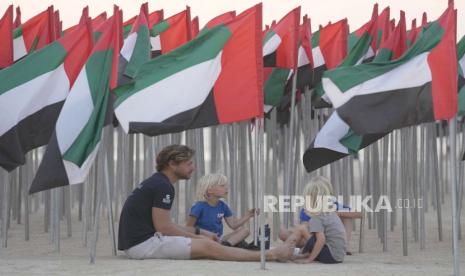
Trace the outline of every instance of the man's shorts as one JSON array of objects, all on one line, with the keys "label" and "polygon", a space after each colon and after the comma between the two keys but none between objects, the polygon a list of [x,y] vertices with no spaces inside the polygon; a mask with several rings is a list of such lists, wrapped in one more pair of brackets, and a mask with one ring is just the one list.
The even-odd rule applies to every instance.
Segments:
[{"label": "man's shorts", "polygon": [[179,259],[181,260],[190,259],[191,253],[191,239],[189,238],[178,236],[164,236],[160,233],[155,233],[154,236],[143,242],[132,247],[125,251],[127,256],[132,259]]}]

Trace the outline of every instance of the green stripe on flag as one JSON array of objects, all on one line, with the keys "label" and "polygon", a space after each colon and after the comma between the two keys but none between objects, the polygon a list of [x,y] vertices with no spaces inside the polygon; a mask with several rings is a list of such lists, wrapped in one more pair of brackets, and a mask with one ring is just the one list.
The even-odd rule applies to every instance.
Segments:
[{"label": "green stripe on flag", "polygon": [[270,30],[266,32],[263,42],[263,45],[265,45],[268,40],[275,35],[277,34],[272,30],[270,28]]},{"label": "green stripe on flag", "polygon": [[361,64],[353,67],[342,67],[329,71],[325,71],[325,77],[330,79],[342,92],[346,91],[359,84],[382,75],[407,62],[413,57],[433,49],[440,41],[444,33],[444,31],[438,23],[434,21],[429,27],[417,40],[417,41],[399,60],[385,62]]},{"label": "green stripe on flag", "polygon": [[114,50],[107,50],[109,51],[94,52],[87,62],[85,68],[91,95],[94,105],[93,110],[89,119],[80,133],[73,143],[63,155],[63,159],[73,163],[80,167],[84,163],[100,141],[107,111],[109,95],[109,77],[111,69],[112,54]]},{"label": "green stripe on flag", "polygon": [[151,47],[148,27],[144,25],[141,25],[137,33],[137,37],[133,51],[130,59],[125,70],[125,74],[132,78],[133,78],[138,70],[141,66],[141,65],[150,60],[150,51]]},{"label": "green stripe on flag", "polygon": [[23,29],[20,27],[16,28],[13,32],[13,39],[20,38],[18,37],[22,36],[23,32]]},{"label": "green stripe on flag", "polygon": [[117,97],[114,107],[116,107],[133,94],[162,80],[183,70],[198,64],[215,58],[223,48],[225,44],[232,35],[229,29],[220,25],[211,30],[203,35],[198,37],[167,54],[158,57],[142,65],[137,74],[133,83],[117,88],[114,92]]},{"label": "green stripe on flag", "polygon": [[170,26],[170,23],[169,25],[168,21],[165,20],[159,23],[154,25],[151,30],[150,33],[151,36],[154,37],[167,30]]},{"label": "green stripe on flag", "polygon": [[360,59],[364,57],[368,50],[372,39],[370,35],[366,31],[362,36],[356,43],[350,51],[348,55],[344,60],[340,66],[351,66],[357,64],[357,63]]},{"label": "green stripe on flag", "polygon": [[278,106],[284,94],[285,88],[288,78],[291,69],[283,68],[274,68],[271,73],[264,86],[264,103],[267,105]]},{"label": "green stripe on flag", "polygon": [[0,71],[0,95],[12,89],[55,69],[61,64],[62,64],[67,53],[60,43],[55,42],[40,51],[31,54],[16,63],[12,66]]},{"label": "green stripe on flag", "polygon": [[318,47],[319,45],[320,35],[320,31],[318,31],[312,34],[312,48]]}]

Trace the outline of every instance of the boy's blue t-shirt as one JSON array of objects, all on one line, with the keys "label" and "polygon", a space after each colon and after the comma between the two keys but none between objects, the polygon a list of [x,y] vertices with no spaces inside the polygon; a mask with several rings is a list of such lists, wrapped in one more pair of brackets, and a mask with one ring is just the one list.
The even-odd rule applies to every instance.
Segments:
[{"label": "boy's blue t-shirt", "polygon": [[220,200],[216,206],[210,206],[207,202],[201,201],[196,202],[192,207],[189,215],[198,218],[195,225],[205,230],[215,233],[220,237],[223,235],[223,226],[222,221],[223,217],[231,217],[232,213],[230,209],[227,204]]},{"label": "boy's blue t-shirt", "polygon": [[[308,222],[311,218],[305,211],[303,208],[300,211],[299,216],[300,222]],[[343,204],[342,203],[342,207],[338,202],[335,202],[336,207],[336,211],[344,210],[349,211],[352,209],[350,207]]]}]

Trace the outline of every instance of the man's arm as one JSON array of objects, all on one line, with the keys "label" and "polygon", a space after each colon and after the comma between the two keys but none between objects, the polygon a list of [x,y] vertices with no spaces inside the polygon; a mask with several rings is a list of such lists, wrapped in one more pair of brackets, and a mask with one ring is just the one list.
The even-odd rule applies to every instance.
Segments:
[{"label": "man's arm", "polygon": [[171,221],[170,214],[170,210],[160,208],[152,207],[152,221],[154,226],[156,230],[164,235],[169,236],[183,236],[193,238],[203,238],[199,235],[195,235],[193,232],[185,231],[188,230],[177,225]]}]

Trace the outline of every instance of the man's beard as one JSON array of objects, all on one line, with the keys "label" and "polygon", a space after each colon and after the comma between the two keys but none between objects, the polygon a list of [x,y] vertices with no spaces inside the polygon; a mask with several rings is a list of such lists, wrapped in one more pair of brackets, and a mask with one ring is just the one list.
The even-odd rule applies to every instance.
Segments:
[{"label": "man's beard", "polygon": [[178,179],[183,180],[187,180],[191,178],[191,173],[183,173],[177,170],[175,171],[174,172],[174,173]]}]

